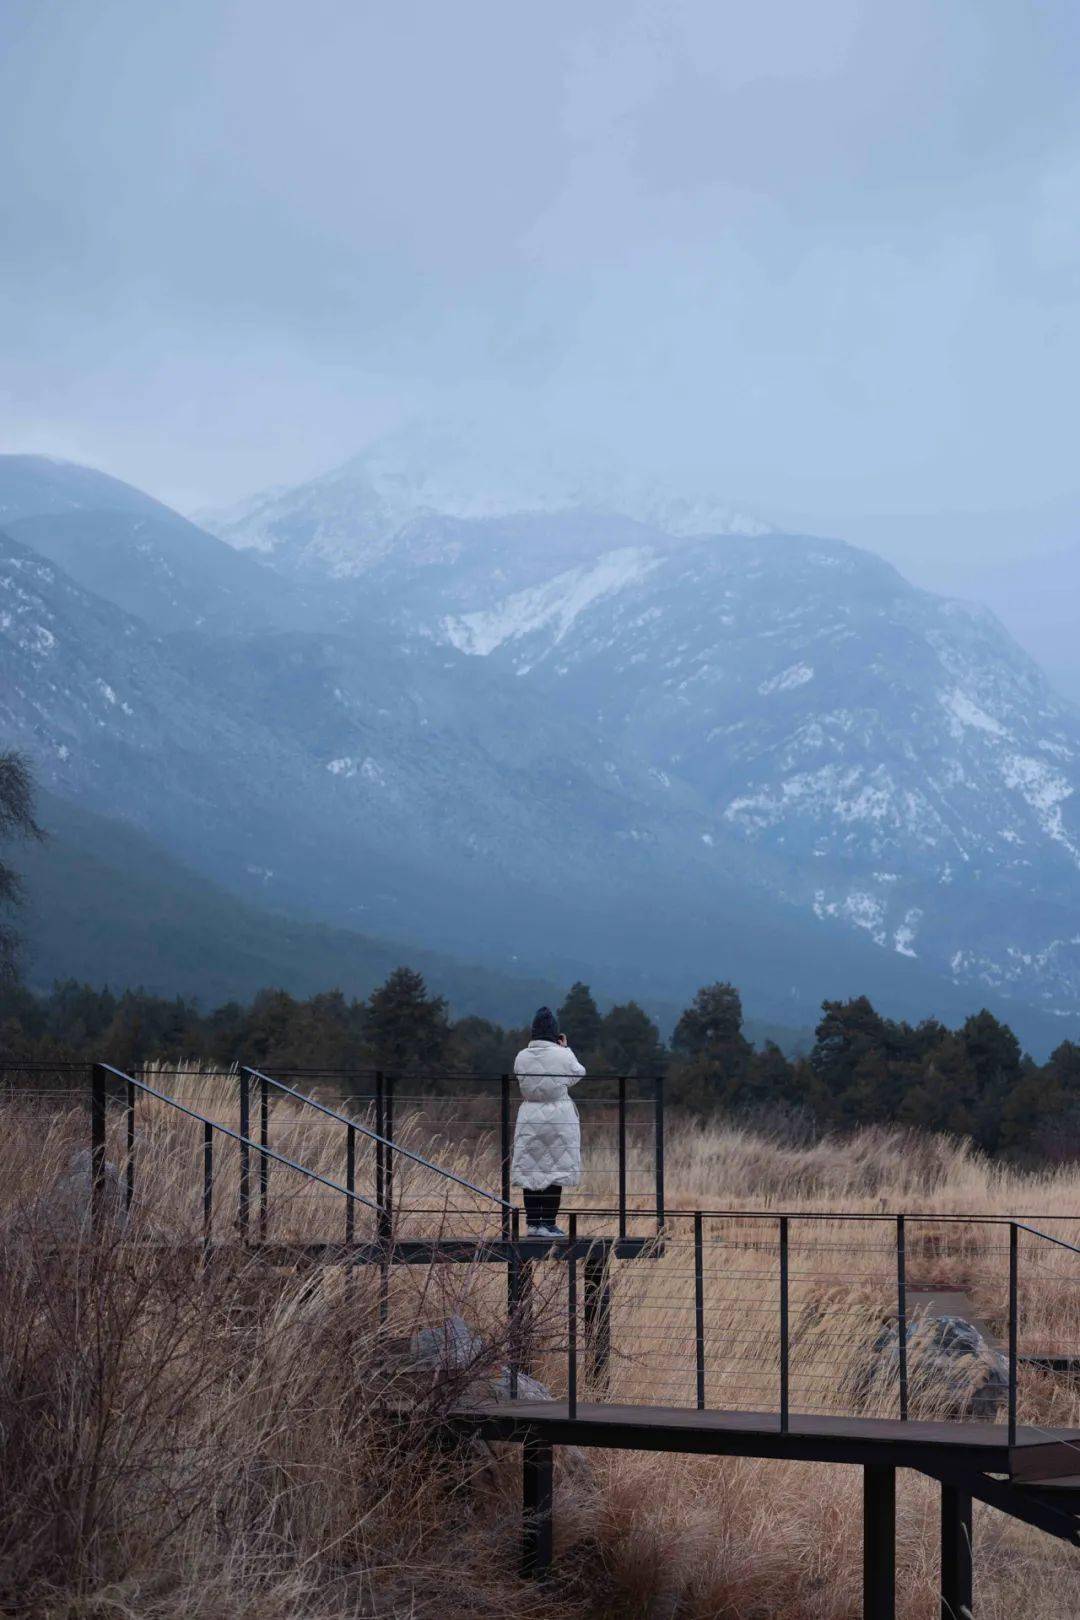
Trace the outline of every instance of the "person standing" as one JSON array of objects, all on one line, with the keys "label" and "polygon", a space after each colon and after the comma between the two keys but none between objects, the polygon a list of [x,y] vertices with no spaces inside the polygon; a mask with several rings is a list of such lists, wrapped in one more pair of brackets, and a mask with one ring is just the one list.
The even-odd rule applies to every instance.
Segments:
[{"label": "person standing", "polygon": [[512,1185],[522,1188],[528,1237],[560,1238],[567,1235],[556,1225],[563,1188],[578,1186],[581,1175],[580,1115],[568,1092],[586,1073],[558,1029],[557,1019],[548,1007],[541,1007],[533,1018],[530,1043],[518,1053],[513,1067],[522,1094],[515,1127],[511,1176]]}]

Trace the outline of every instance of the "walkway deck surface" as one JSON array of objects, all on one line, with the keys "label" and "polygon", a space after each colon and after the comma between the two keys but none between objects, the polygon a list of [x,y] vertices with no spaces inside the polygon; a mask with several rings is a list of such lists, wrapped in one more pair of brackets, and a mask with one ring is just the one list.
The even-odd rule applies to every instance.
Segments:
[{"label": "walkway deck surface", "polygon": [[879,1463],[924,1469],[936,1462],[1006,1476],[1014,1481],[1041,1481],[1076,1475],[1080,1461],[1080,1431],[1019,1427],[1012,1446],[1005,1425],[971,1422],[943,1422],[822,1415],[792,1415],[785,1433],[778,1413],[579,1402],[572,1417],[565,1401],[486,1403],[454,1412],[453,1425],[492,1439],[520,1440],[525,1434],[551,1444],[830,1462]]}]

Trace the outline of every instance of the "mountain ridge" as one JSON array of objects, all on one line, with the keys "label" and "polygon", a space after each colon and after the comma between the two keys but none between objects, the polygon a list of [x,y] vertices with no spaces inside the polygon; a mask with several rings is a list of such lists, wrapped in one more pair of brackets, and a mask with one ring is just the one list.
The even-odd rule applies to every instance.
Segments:
[{"label": "mountain ridge", "polygon": [[[958,1015],[982,998],[1035,1029],[1068,1028],[1077,1015],[1080,962],[1070,918],[1076,887],[1078,720],[988,614],[916,591],[888,564],[845,544],[802,535],[666,535],[622,514],[570,511],[476,518],[418,515],[354,577],[312,579],[336,604],[322,627],[274,626],[249,634],[201,621],[193,600],[167,635],[120,606],[115,567],[98,568],[99,597],[27,545],[6,541],[0,583],[9,606],[0,645],[8,670],[0,723],[39,760],[47,786],[113,815],[120,781],[126,818],[204,876],[250,902],[382,936],[423,938],[429,947],[562,981],[570,972],[642,999],[678,1000],[708,977],[741,981],[751,1010],[788,1026],[811,1023],[822,995],[869,992],[899,1016]],[[296,590],[292,562],[238,555],[239,562]],[[943,886],[944,839],[969,841]],[[117,529],[117,556],[133,538]]]}]

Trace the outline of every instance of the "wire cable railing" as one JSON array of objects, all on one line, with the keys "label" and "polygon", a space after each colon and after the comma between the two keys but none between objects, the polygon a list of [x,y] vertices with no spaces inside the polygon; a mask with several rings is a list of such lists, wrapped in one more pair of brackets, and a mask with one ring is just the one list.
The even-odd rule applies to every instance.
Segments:
[{"label": "wire cable railing", "polygon": [[275,1162],[346,1199],[347,1230],[351,1230],[353,1213],[357,1205],[377,1211],[379,1206],[358,1192],[260,1142],[253,1141],[244,1128],[238,1132],[136,1077],[107,1064],[97,1063],[92,1066],[91,1099],[91,1212],[100,1219],[106,1182],[107,1111],[110,1079],[125,1088],[126,1151],[125,1156],[124,1206],[130,1212],[135,1198],[136,1156],[135,1108],[138,1095],[151,1097],[202,1126],[202,1196],[204,1249],[210,1249],[213,1232],[215,1177],[215,1136],[238,1143],[242,1159],[237,1221],[242,1240],[248,1236],[250,1199],[248,1172],[251,1152],[256,1153],[263,1168]]},{"label": "wire cable railing", "polygon": [[250,1082],[257,1081],[260,1094],[260,1137],[266,1142],[269,1128],[269,1089],[342,1125],[346,1133],[346,1186],[355,1188],[357,1136],[374,1142],[376,1154],[376,1207],[378,1211],[380,1237],[389,1242],[393,1233],[394,1195],[394,1153],[497,1206],[501,1210],[504,1237],[511,1237],[512,1207],[508,1199],[500,1196],[394,1140],[386,1131],[393,1129],[393,1114],[387,1119],[385,1096],[377,1113],[377,1126],[374,1130],[255,1068],[244,1066],[239,1069],[239,1102],[242,1133],[250,1122]]}]

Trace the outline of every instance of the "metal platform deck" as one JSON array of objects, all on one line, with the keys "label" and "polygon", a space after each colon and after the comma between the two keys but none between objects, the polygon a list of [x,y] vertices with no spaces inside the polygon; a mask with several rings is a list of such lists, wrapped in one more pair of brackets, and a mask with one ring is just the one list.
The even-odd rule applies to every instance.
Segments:
[{"label": "metal platform deck", "polygon": [[896,1473],[902,1467],[925,1474],[941,1487],[940,1591],[942,1620],[955,1620],[973,1612],[973,1498],[1075,1546],[1080,1546],[1080,1432],[980,1423],[791,1414],[785,1426],[777,1412],[577,1403],[516,1401],[464,1407],[451,1415],[447,1428],[454,1437],[519,1443],[522,1447],[524,1528],[521,1572],[532,1578],[547,1576],[553,1558],[554,1448],[561,1443],[583,1448],[647,1451],[861,1466],[863,1473],[863,1620],[894,1620],[896,1609]]},{"label": "metal platform deck", "polygon": [[792,1415],[784,1431],[778,1413],[578,1402],[575,1415],[566,1401],[494,1403],[454,1412],[451,1422],[486,1439],[520,1441],[526,1436],[576,1446],[859,1464],[883,1461],[887,1454],[893,1466],[920,1468],[934,1460],[1027,1482],[1075,1476],[1080,1465],[1080,1431],[1048,1431],[1020,1426],[1011,1445],[1007,1426],[969,1421],[944,1422],[824,1415]]}]

